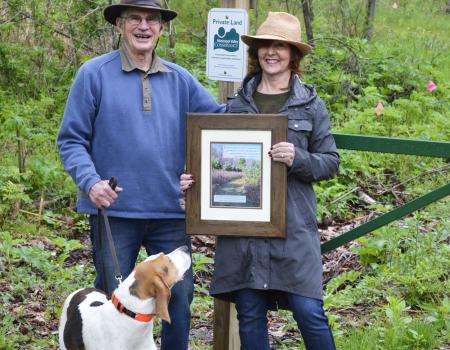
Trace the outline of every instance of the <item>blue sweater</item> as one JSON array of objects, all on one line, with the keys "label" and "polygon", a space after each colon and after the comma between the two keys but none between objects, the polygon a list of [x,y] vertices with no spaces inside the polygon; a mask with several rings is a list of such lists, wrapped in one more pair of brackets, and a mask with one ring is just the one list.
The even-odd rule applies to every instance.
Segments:
[{"label": "blue sweater", "polygon": [[77,210],[83,213],[96,214],[97,210],[87,195],[91,187],[100,180],[116,176],[124,190],[108,211],[109,215],[128,218],[184,218],[184,213],[179,204],[180,194],[179,177],[185,167],[185,117],[187,112],[220,112],[224,109],[217,104],[211,96],[189,72],[177,65],[161,60],[162,64],[169,68],[170,72],[159,71],[150,75],[146,82],[150,85],[151,111],[144,111],[141,73],[136,69],[129,72],[122,70],[121,59],[118,50],[87,61],[79,70],[69,94],[60,131],[57,140],[63,164],[74,180],[79,190],[77,201]]}]

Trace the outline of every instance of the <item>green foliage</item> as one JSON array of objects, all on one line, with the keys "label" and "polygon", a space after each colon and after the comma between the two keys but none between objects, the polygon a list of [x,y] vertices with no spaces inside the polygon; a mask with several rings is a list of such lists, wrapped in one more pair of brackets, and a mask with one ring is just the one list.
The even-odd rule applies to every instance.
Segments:
[{"label": "green foliage", "polygon": [[[193,317],[203,322],[207,321],[207,318],[211,316],[211,313],[214,307],[213,299],[209,297],[208,286],[205,282],[201,282],[199,283],[195,283],[195,297],[192,303]],[[210,276],[212,272],[212,265],[214,262],[214,260],[207,256],[203,254],[199,253],[192,253],[192,267],[194,278],[198,279],[202,281],[204,276]],[[192,346],[196,347],[192,344],[190,345]],[[201,346],[200,349],[204,349]]]},{"label": "green foliage", "polygon": [[[342,128],[342,132],[373,134],[391,136],[411,136],[417,125],[429,125],[430,118],[445,116],[449,108],[449,88],[443,83],[433,94],[427,91],[426,87],[428,80],[439,81],[440,75],[440,65],[422,62],[408,52],[385,52],[393,49],[382,44],[369,45],[365,40],[341,38],[337,42],[324,39],[324,45],[318,47],[306,66],[305,80],[317,86],[319,92],[328,103],[331,110],[335,127]],[[449,137],[448,130],[437,129],[433,134],[430,129],[426,135],[417,135],[423,138],[445,139]],[[380,117],[375,116],[375,108],[379,101],[385,105]],[[449,127],[448,118],[443,123]],[[338,49],[334,45],[345,46]],[[320,42],[321,38],[316,39]]]},{"label": "green foliage", "polygon": [[[317,198],[317,199],[320,204],[317,209],[317,216],[321,219],[333,217],[342,217],[348,215],[348,208],[347,203],[352,199],[345,195],[348,190],[348,186],[344,186],[338,178],[335,178],[330,180],[322,182],[318,184],[314,184],[314,188]],[[346,197],[345,200],[335,200],[342,197]]]},{"label": "green foliage", "polygon": [[68,291],[77,290],[80,286],[90,283],[86,280],[92,279],[92,267],[80,265],[68,267],[65,263],[71,252],[82,247],[78,240],[67,240],[61,237],[54,237],[43,245],[44,240],[37,243],[26,238],[15,238],[9,231],[0,231],[0,283],[3,287],[0,305],[0,348],[4,349],[27,348],[56,348],[57,336],[53,335],[38,339],[33,334],[33,315],[35,310],[26,310],[26,304],[35,304],[38,310],[42,304],[46,307],[37,315],[42,318],[41,322],[52,324],[59,315],[63,299],[68,295]]},{"label": "green foliage", "polygon": [[[435,218],[441,215],[447,206],[443,203],[435,205],[431,215],[426,212],[421,212],[397,224],[390,225],[377,231],[372,237],[359,239],[361,245],[353,249],[360,255],[360,260],[363,265],[363,271],[351,271],[343,273],[331,280],[327,285],[324,301],[325,307],[331,310],[330,322],[335,328],[334,333],[341,348],[366,348],[366,340],[362,339],[357,340],[359,334],[366,334],[379,340],[367,348],[380,349],[431,349],[448,340],[449,321],[448,323],[449,304],[447,295],[449,286],[450,256],[448,244],[449,233],[448,222],[444,221],[427,229],[420,227],[425,222],[436,223]],[[358,330],[359,326],[351,319],[349,325],[342,327],[343,321],[334,313],[342,309],[357,308],[364,304],[366,324],[362,326],[364,330]],[[336,319],[340,320],[336,328]],[[352,340],[357,342],[351,346]]]},{"label": "green foliage", "polygon": [[244,168],[244,180],[247,185],[258,185],[261,178],[261,168],[260,164],[253,164],[250,166],[248,166]]},{"label": "green foliage", "polygon": [[17,211],[20,207],[21,203],[30,203],[31,199],[25,192],[25,187],[23,183],[27,178],[27,174],[20,174],[17,167],[11,166],[0,166],[0,218],[6,218],[7,215],[17,215]]},{"label": "green foliage", "polygon": [[[396,28],[399,35],[404,36],[403,40],[389,40],[393,34],[376,33],[374,43],[356,37],[330,36],[328,32],[316,34],[316,47],[313,55],[308,56],[303,65],[305,72],[303,80],[316,86],[318,92],[327,103],[335,132],[424,139],[443,140],[450,139],[450,120],[448,116],[450,96],[449,86],[445,82],[450,74],[444,74],[446,57],[450,54],[449,45],[438,36],[433,36],[434,43],[439,42],[440,50],[425,49],[430,40],[430,36],[417,38],[409,32],[402,32],[402,28]],[[318,219],[329,218],[333,216],[357,216],[362,208],[357,197],[357,190],[362,189],[371,196],[373,190],[367,188],[367,184],[384,180],[385,174],[394,170],[401,180],[406,179],[425,171],[442,166],[442,160],[418,160],[413,157],[403,158],[399,167],[399,156],[382,156],[368,153],[341,151],[341,165],[337,181],[327,181],[315,186],[319,204],[318,209]],[[380,4],[380,22],[384,22],[385,15],[394,18],[391,7],[385,1]],[[438,89],[431,94],[426,88],[429,79],[438,84]],[[444,16],[435,13],[436,22],[448,29],[448,24],[444,22]],[[385,106],[379,117],[375,113],[375,109],[379,101]],[[405,27],[423,26],[425,19],[420,18],[422,24],[408,23]],[[315,4],[314,6],[335,6],[336,4]],[[441,176],[440,184],[445,183],[445,176]],[[389,198],[382,198],[383,206]],[[353,6],[355,2],[349,1],[349,7]],[[424,188],[421,184],[413,189]],[[410,7],[401,11],[412,11]]]},{"label": "green foliage", "polygon": [[222,169],[222,165],[219,159],[215,157],[213,157],[211,161],[211,165],[213,169],[217,169],[218,170]]},{"label": "green foliage", "polygon": [[30,186],[34,189],[38,190],[43,189],[49,189],[55,185],[62,190],[73,191],[74,187],[67,188],[67,184],[66,181],[67,177],[66,173],[62,170],[60,162],[56,160],[52,160],[47,157],[38,156],[32,158],[29,163],[29,171],[33,173],[33,177],[30,180]]},{"label": "green foliage", "polygon": [[324,301],[324,306],[326,309],[337,306],[341,307],[348,306],[352,305],[355,301],[350,293],[352,286],[360,277],[361,273],[357,271],[350,271],[341,274],[329,282],[326,287],[326,291]]},{"label": "green foliage", "polygon": [[347,338],[338,338],[337,342],[340,348],[347,349],[384,349],[388,350],[401,349],[433,349],[439,346],[439,327],[432,318],[426,316],[414,319],[409,315],[410,307],[402,300],[392,296],[387,298],[388,304],[383,306],[377,322],[371,327],[352,327]]},{"label": "green foliage", "polygon": [[209,273],[211,269],[211,265],[214,263],[213,259],[212,259],[205,255],[198,253],[193,253],[192,256],[192,267],[194,275],[198,274],[199,273]]}]

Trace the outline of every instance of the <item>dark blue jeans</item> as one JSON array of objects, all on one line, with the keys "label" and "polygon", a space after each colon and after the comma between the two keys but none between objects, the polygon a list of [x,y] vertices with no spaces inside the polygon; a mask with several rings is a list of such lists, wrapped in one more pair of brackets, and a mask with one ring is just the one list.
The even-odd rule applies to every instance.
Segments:
[{"label": "dark blue jeans", "polygon": [[[131,273],[135,265],[141,246],[144,246],[148,255],[156,254],[160,252],[169,253],[180,246],[187,245],[191,251],[191,238],[185,234],[185,221],[180,219],[153,219],[149,220],[139,219],[129,219],[110,217],[109,221],[121,272],[124,279]],[[172,288],[169,306],[169,313],[171,317],[171,324],[162,321],[161,350],[188,350],[188,345],[191,315],[190,307],[193,297],[193,282],[192,269],[190,268],[186,273],[183,280],[179,282]],[[106,230],[103,222],[103,255],[100,250],[97,229],[97,216],[92,215],[90,219],[91,231],[91,239],[93,247],[93,258],[96,271],[95,287],[103,290],[103,281],[106,277],[107,284],[106,293],[111,294],[118,284],[114,277],[114,269],[106,237]],[[103,262],[106,276],[103,275]]]},{"label": "dark blue jeans", "polygon": [[[242,350],[270,350],[269,343],[267,320],[267,315],[269,303],[269,292],[264,290],[246,289],[235,291],[235,299],[237,312],[239,323],[239,331]],[[286,293],[290,309],[302,335],[307,350],[335,350],[335,345],[328,321],[323,309],[323,303],[321,300],[305,297],[290,293]]]}]

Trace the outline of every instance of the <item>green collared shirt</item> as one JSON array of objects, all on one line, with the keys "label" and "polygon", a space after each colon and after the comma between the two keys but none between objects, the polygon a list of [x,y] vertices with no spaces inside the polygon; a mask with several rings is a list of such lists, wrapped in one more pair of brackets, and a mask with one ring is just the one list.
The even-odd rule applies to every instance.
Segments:
[{"label": "green collared shirt", "polygon": [[151,98],[150,85],[149,81],[150,75],[159,72],[172,72],[169,68],[163,65],[159,57],[153,52],[152,62],[149,70],[145,72],[138,68],[131,58],[131,57],[127,49],[123,46],[119,47],[120,59],[121,57],[122,70],[126,72],[130,72],[136,69],[139,71],[141,77],[142,85],[142,92],[143,110],[147,112],[152,110]]}]

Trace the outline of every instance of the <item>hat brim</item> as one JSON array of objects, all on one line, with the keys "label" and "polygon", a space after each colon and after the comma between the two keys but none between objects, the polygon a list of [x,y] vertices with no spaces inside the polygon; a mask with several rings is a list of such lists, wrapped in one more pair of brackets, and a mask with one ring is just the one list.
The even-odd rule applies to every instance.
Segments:
[{"label": "hat brim", "polygon": [[145,9],[156,10],[161,12],[161,17],[164,22],[167,22],[173,19],[177,16],[177,12],[170,10],[157,7],[139,5],[125,4],[118,4],[109,6],[104,9],[104,17],[110,24],[116,25],[116,20],[120,15],[126,8],[132,8]]},{"label": "hat brim", "polygon": [[305,55],[309,54],[313,49],[311,45],[301,42],[287,40],[284,38],[279,36],[273,35],[265,34],[263,35],[258,35],[254,36],[246,35],[241,35],[241,39],[246,45],[250,46],[254,46],[258,41],[265,40],[275,40],[285,42],[299,49],[302,54]]}]

